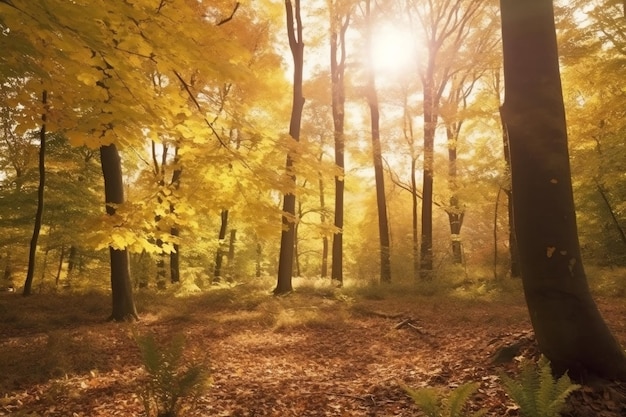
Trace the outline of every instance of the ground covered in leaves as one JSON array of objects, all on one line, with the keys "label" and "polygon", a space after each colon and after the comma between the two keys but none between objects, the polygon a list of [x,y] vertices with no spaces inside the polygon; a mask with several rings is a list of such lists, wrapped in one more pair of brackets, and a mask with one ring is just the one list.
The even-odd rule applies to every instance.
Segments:
[{"label": "ground covered in leaves", "polygon": [[[106,294],[40,295],[25,299],[15,294],[0,294],[0,416],[146,416],[144,404],[146,374],[135,339],[136,335],[153,335],[164,346],[178,334],[186,338],[184,362],[188,364],[205,363],[211,375],[210,387],[181,415],[189,416],[422,416],[401,385],[413,387],[433,386],[449,389],[471,380],[481,384],[469,404],[470,410],[487,409],[489,416],[519,416],[519,410],[503,391],[498,375],[504,372],[515,376],[520,356],[537,359],[538,353],[521,294],[499,292],[467,293],[461,288],[445,295],[427,294],[401,286],[348,291],[301,282],[296,292],[286,297],[271,297],[268,287],[260,291],[258,285],[244,284],[229,288],[214,288],[205,293],[176,297],[172,294],[137,294],[142,319],[134,324],[104,322],[109,306]],[[565,417],[626,416],[626,386],[617,383],[601,384],[595,381],[570,396]],[[598,305],[621,343],[626,346],[626,304],[623,298],[598,298]]]}]

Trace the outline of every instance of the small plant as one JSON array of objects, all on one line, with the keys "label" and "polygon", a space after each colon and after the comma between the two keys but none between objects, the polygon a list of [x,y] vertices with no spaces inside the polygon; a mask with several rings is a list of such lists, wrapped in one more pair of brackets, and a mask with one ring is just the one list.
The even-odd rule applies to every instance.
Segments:
[{"label": "small plant", "polygon": [[167,346],[160,346],[152,334],[146,335],[135,334],[135,339],[140,350],[143,364],[147,372],[148,376],[142,396],[147,417],[177,417],[185,409],[192,408],[194,401],[207,389],[208,379],[207,370],[203,364],[193,364],[185,367],[182,362],[185,340],[182,335],[173,338]]},{"label": "small plant", "polygon": [[446,398],[444,394],[444,390],[431,387],[427,387],[418,389],[413,389],[405,385],[401,385],[419,408],[424,412],[427,417],[477,417],[485,415],[487,410],[482,409],[473,413],[464,412],[467,402],[472,395],[479,388],[479,383],[466,383],[450,391]]},{"label": "small plant", "polygon": [[565,405],[566,398],[574,391],[580,388],[580,385],[573,384],[566,372],[557,380],[553,376],[549,361],[543,355],[536,366],[530,361],[524,361],[521,365],[521,371],[518,379],[513,379],[504,374],[500,375],[508,395],[520,408],[520,416],[525,417],[558,417]]}]

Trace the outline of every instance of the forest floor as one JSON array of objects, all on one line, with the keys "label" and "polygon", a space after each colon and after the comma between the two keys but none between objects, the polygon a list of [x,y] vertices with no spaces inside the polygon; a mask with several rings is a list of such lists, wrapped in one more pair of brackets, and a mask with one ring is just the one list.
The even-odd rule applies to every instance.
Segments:
[{"label": "forest floor", "polygon": [[[304,284],[288,297],[272,297],[266,287],[263,293],[249,283],[230,288],[219,287],[200,294],[181,297],[141,293],[136,296],[142,320],[133,324],[103,322],[110,306],[106,294],[37,295],[26,299],[15,294],[0,294],[0,416],[146,416],[144,404],[146,374],[135,339],[137,335],[153,335],[164,346],[176,335],[186,336],[184,359],[186,364],[204,363],[210,371],[210,386],[182,416],[423,416],[401,385],[416,388],[426,386],[453,388],[471,380],[481,385],[468,403],[470,410],[486,409],[489,416],[519,416],[519,410],[504,392],[498,374],[516,375],[521,356],[536,360],[538,353],[522,295],[499,292],[464,293],[462,289],[443,295],[418,293],[402,286],[372,288],[358,292]],[[570,395],[564,417],[626,417],[626,384],[596,382]],[[622,345],[626,345],[626,303],[623,297],[596,297],[602,313]]]}]

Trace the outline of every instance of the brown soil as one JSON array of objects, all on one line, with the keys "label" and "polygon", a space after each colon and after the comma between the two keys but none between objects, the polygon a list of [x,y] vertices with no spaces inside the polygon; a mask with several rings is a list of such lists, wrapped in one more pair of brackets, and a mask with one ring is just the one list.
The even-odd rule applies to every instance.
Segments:
[{"label": "brown soil", "polygon": [[[469,381],[480,382],[480,388],[470,401],[471,410],[486,408],[489,416],[519,416],[519,411],[503,391],[498,376],[499,372],[516,373],[519,357],[538,358],[538,353],[523,301],[494,302],[447,297],[402,297],[358,301],[310,292],[277,299],[269,296],[256,302],[224,302],[209,304],[197,296],[193,301],[178,300],[179,312],[144,312],[141,321],[133,325],[95,322],[83,318],[60,320],[55,329],[38,330],[15,327],[5,321],[0,324],[0,354],[13,363],[5,364],[0,375],[0,415],[45,416],[145,416],[141,395],[145,374],[131,332],[152,333],[163,342],[173,335],[183,333],[187,338],[186,360],[193,362],[204,361],[209,364],[213,384],[185,416],[418,416],[422,415],[401,387],[401,383],[415,388],[426,386],[452,388]],[[571,394],[565,417],[626,416],[626,386],[618,383],[595,383]],[[602,312],[621,343],[626,345],[626,303],[620,298],[597,300]],[[20,304],[18,297],[3,296],[0,302],[5,312]]]}]

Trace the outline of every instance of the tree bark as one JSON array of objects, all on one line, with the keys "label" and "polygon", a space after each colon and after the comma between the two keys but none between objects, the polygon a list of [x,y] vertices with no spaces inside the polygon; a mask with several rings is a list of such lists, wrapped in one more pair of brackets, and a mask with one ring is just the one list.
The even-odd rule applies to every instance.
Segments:
[{"label": "tree bark", "polygon": [[515,228],[519,249],[523,286],[532,324],[541,351],[551,362],[556,371],[569,370],[575,376],[592,374],[608,378],[626,379],[626,356],[602,318],[590,294],[580,252],[571,182],[565,116],[562,94],[552,0],[501,0],[502,35],[504,56],[505,98],[503,113],[509,138],[512,176],[512,186]]},{"label": "tree bark", "polygon": [[[117,249],[110,247],[110,254],[112,301],[112,313],[108,320],[121,321],[139,319],[133,298],[132,285],[130,275],[129,257],[127,249]],[[114,216],[116,212],[115,205],[124,203],[124,194],[121,161],[115,144],[100,146],[100,156],[104,180],[106,211],[109,216]]]},{"label": "tree bark", "polygon": [[[275,296],[292,292],[292,280],[294,256],[295,230],[295,208],[296,198],[295,194],[296,178],[293,168],[293,158],[289,150],[286,160],[286,172],[293,190],[285,193],[283,201],[282,230],[280,248],[277,285],[274,291]],[[290,0],[285,1],[287,29],[290,49],[292,54],[294,63],[293,86],[293,97],[289,133],[293,140],[299,141],[301,123],[304,100],[302,88],[303,78],[303,64],[304,46],[302,38],[302,22],[300,12],[300,0],[295,0],[293,6]]]},{"label": "tree bark", "polygon": [[38,164],[39,170],[39,181],[37,197],[37,208],[35,216],[33,232],[30,243],[29,256],[29,260],[26,279],[23,290],[23,296],[27,296],[31,295],[36,259],[37,244],[43,220],[45,181],[45,176],[46,172],[45,167],[46,139],[46,115],[45,110],[47,107],[47,92],[45,89],[42,94],[42,102],[44,109],[42,116],[42,124],[40,132],[40,139],[39,160]]}]

